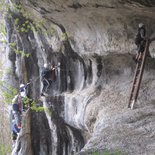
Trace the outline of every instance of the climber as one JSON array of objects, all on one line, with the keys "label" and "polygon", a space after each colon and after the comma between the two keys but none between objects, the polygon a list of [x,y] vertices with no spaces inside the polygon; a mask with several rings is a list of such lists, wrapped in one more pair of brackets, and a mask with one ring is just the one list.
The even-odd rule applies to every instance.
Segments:
[{"label": "climber", "polygon": [[18,134],[20,131],[20,127],[19,129],[15,122],[15,120],[13,120],[12,123],[12,132],[16,134]]},{"label": "climber", "polygon": [[17,127],[15,120],[12,120],[12,124],[11,128],[12,134],[12,141],[13,145],[12,143],[13,147],[14,147],[17,137],[20,131],[20,128]]},{"label": "climber", "polygon": [[30,86],[31,81],[29,82],[28,83],[24,85],[25,84],[20,84],[19,92],[19,96],[22,108],[22,111],[25,111],[27,109],[28,105],[28,103],[24,101],[28,100],[27,99],[27,88],[29,84]]},{"label": "climber", "polygon": [[28,85],[32,82],[28,82],[28,83],[24,85],[25,84],[20,84],[19,93],[20,91],[20,96],[24,98],[27,97],[27,89]]},{"label": "climber", "polygon": [[142,56],[142,52],[143,53],[145,49],[146,37],[146,32],[145,25],[143,23],[139,23],[138,30],[137,35],[136,33],[135,43],[137,47],[137,52],[138,50],[135,60],[137,63],[140,59],[141,61]]},{"label": "climber", "polygon": [[53,77],[52,79],[53,75],[53,70],[54,72],[56,68],[55,68],[53,64],[50,69],[48,65],[49,64],[44,64],[44,67],[41,73],[41,78],[43,85],[41,96],[47,96],[47,92],[49,88],[49,86],[50,86],[52,81],[54,81]]},{"label": "climber", "polygon": [[16,125],[19,127],[17,128],[21,128],[21,115],[22,111],[21,110],[21,106],[19,98],[19,94],[18,94],[13,98],[12,103],[12,110],[14,111],[12,111],[14,119],[15,119]]}]

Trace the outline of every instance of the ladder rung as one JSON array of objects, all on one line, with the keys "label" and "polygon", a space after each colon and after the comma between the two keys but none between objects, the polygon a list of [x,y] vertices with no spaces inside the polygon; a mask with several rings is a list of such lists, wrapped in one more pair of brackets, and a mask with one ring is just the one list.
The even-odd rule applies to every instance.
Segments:
[{"label": "ladder rung", "polygon": [[133,83],[131,92],[129,101],[128,108],[129,108],[133,109],[134,107],[134,105],[137,99],[140,86],[140,85],[142,78],[144,69],[144,65],[146,60],[147,52],[148,52],[149,44],[150,43],[148,39],[145,44],[145,49],[141,56],[143,57],[138,60],[139,61],[136,66],[136,69]]}]

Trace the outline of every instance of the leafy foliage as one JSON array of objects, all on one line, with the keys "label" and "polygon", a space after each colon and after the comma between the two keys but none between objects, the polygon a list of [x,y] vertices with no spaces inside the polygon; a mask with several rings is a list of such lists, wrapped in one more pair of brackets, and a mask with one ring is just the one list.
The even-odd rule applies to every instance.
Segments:
[{"label": "leafy foliage", "polygon": [[6,155],[11,153],[11,147],[8,145],[1,145],[0,143],[0,155]]},{"label": "leafy foliage", "polygon": [[2,92],[2,96],[4,97],[5,103],[9,104],[13,101],[12,100],[17,93],[17,90],[11,86],[6,86],[5,82],[4,81],[0,81],[1,90]]},{"label": "leafy foliage", "polygon": [[36,106],[38,101],[36,101],[27,97],[25,97],[23,101],[24,106],[23,104],[23,106],[26,108],[29,108],[30,106],[31,110],[32,110],[36,112],[40,112],[44,111],[44,107],[42,106]]},{"label": "leafy foliage", "polygon": [[62,33],[61,36],[62,41],[66,41],[68,37],[66,33]]},{"label": "leafy foliage", "polygon": [[16,49],[16,43],[14,42],[10,44],[11,49],[17,54],[19,54],[23,57],[27,57],[27,58],[31,56],[31,53],[25,52],[26,51]]},{"label": "leafy foliage", "polygon": [[6,32],[5,28],[4,23],[0,23],[0,32],[5,36],[6,36]]},{"label": "leafy foliage", "polygon": [[36,106],[37,101],[32,101],[31,104],[31,109],[37,112],[39,112],[44,111],[44,107],[42,106]]}]

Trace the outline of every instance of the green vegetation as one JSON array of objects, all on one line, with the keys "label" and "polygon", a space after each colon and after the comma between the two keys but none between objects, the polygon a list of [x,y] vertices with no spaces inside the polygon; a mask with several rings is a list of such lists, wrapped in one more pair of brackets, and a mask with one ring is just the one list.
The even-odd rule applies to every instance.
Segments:
[{"label": "green vegetation", "polygon": [[38,21],[32,21],[30,17],[33,16],[28,12],[27,12],[21,4],[13,4],[12,11],[17,12],[20,14],[20,18],[17,16],[14,20],[14,22],[16,29],[17,32],[26,33],[27,33],[31,30],[33,30],[33,26],[34,27],[36,31],[40,31],[41,29],[41,28],[45,22],[44,23],[44,19],[42,19]]},{"label": "green vegetation", "polygon": [[0,33],[1,33],[5,36],[6,36],[6,32],[5,28],[4,23],[0,23]]},{"label": "green vegetation", "polygon": [[50,117],[52,114],[52,112],[47,108],[42,107],[44,106],[37,106],[37,103],[41,101],[31,99],[27,97],[25,97],[23,103],[25,108],[26,108],[30,107],[31,109],[32,110],[36,112],[40,112],[44,111],[47,112],[47,113]]},{"label": "green vegetation", "polygon": [[31,109],[35,111],[36,112],[40,112],[44,111],[44,107],[42,106],[36,106],[37,101],[32,101],[31,99]]},{"label": "green vegetation", "polygon": [[30,21],[27,19],[21,22],[19,18],[15,18],[14,21],[14,23],[16,27],[16,31],[19,32],[26,33],[30,31],[31,30],[32,30]]},{"label": "green vegetation", "polygon": [[11,68],[7,68],[3,71],[7,74],[13,74],[13,72]]},{"label": "green vegetation", "polygon": [[16,43],[14,42],[10,44],[10,48],[17,54],[19,54],[23,57],[27,57],[27,59],[30,55],[31,57],[31,53],[25,52],[26,51],[16,49]]},{"label": "green vegetation", "polygon": [[36,106],[36,103],[40,101],[36,101],[27,97],[25,97],[23,101],[23,105],[25,108],[29,108],[30,106],[31,110],[32,110],[36,112],[40,112],[44,111],[44,107],[42,106]]},{"label": "green vegetation", "polygon": [[9,3],[8,5],[5,0],[0,0],[0,11],[2,16],[8,9],[9,7]]},{"label": "green vegetation", "polygon": [[50,28],[50,33],[53,37],[56,32],[55,28],[52,26]]},{"label": "green vegetation", "polygon": [[7,110],[6,111],[7,107],[6,104],[4,102],[2,97],[0,95],[0,123],[1,121],[0,126],[1,131],[0,134],[0,155],[7,155],[11,154],[11,135],[9,121],[8,116],[9,114]]},{"label": "green vegetation", "polygon": [[13,4],[9,7],[11,7],[11,9],[13,12],[17,12],[21,14],[25,19],[29,19],[31,16],[31,14],[25,10],[23,6],[20,4]]},{"label": "green vegetation", "polygon": [[[14,4],[12,8],[13,8],[12,10],[21,14],[19,19],[19,17],[17,17],[14,19],[14,23],[16,27],[16,31],[19,32],[26,33],[30,31],[31,30],[33,30],[37,32],[41,32],[45,35],[48,36],[49,33],[52,37],[54,35],[56,31],[54,27],[52,26],[48,29],[50,30],[43,29],[44,25],[45,25],[45,21],[44,19],[32,21],[31,19],[32,15],[24,9],[24,7],[20,4]],[[65,34],[64,36],[63,34],[62,38],[66,38]]]},{"label": "green vegetation", "polygon": [[0,144],[0,155],[4,155],[11,154],[11,149],[9,145],[5,145],[5,146]]},{"label": "green vegetation", "polygon": [[[4,3],[0,3],[1,8],[5,8],[6,16],[6,17],[11,18],[13,19],[14,25],[15,28],[17,33],[27,33],[31,31],[39,32],[45,35],[46,36],[50,35],[53,36],[56,32],[55,28],[52,26],[51,25],[49,29],[46,29],[45,25],[48,25],[46,24],[44,19],[39,20],[37,19],[32,20],[32,14],[25,9],[22,5],[23,4],[18,3],[14,4],[14,3],[10,5],[8,2],[8,4]],[[16,52],[14,53],[21,54],[23,56],[29,57],[31,55],[26,52],[22,50],[16,49],[15,46],[10,47]],[[61,38],[63,41],[67,39],[67,35],[65,34],[66,33],[62,34]],[[5,28],[3,25],[2,29],[0,26],[0,28],[5,35],[6,31],[5,33]],[[5,43],[7,43],[5,39],[4,42]]]},{"label": "green vegetation", "polygon": [[5,103],[9,104],[13,101],[12,100],[17,93],[17,90],[11,86],[6,86],[4,81],[0,81],[0,85],[2,93],[2,95],[4,98]]},{"label": "green vegetation", "polygon": [[4,22],[3,20],[0,20],[0,42],[4,44],[5,46],[7,44],[6,35],[6,31],[5,27]]},{"label": "green vegetation", "polygon": [[[0,81],[0,86],[2,89],[1,88],[3,99],[4,97],[4,102],[8,104],[11,104],[12,103],[12,99],[16,96],[14,95],[17,95],[17,91],[18,93],[17,89],[16,89],[11,86],[6,86],[4,81]],[[25,97],[23,101],[24,106],[23,104],[23,106],[26,108],[30,107],[31,109],[37,112],[39,112],[44,111],[44,107],[42,106],[36,106],[37,101],[35,101],[27,97]]]},{"label": "green vegetation", "polygon": [[68,38],[67,34],[66,33],[62,33],[61,35],[61,39],[62,41],[66,41]]},{"label": "green vegetation", "polygon": [[[5,83],[2,81],[0,81],[0,86],[0,90],[3,91],[3,95],[1,91],[0,96],[0,131],[1,129],[0,136],[0,155],[7,155],[11,154],[11,138],[10,125],[8,117],[9,114],[7,108],[7,104],[6,106],[4,98],[6,99],[6,103],[10,103],[10,101],[14,95],[14,90],[11,89],[11,87],[5,87]],[[8,9],[8,5],[7,5],[5,0],[0,0],[0,11],[1,15],[0,22],[0,35],[1,39],[0,40],[3,45],[5,45],[7,44],[6,37],[6,32],[4,23],[3,18],[2,20],[4,14],[5,14]],[[0,80],[1,80],[4,71],[3,70],[3,65],[5,60],[1,59],[0,66],[0,71],[1,69],[0,76]],[[3,54],[3,50],[1,50],[0,55],[2,58]]]},{"label": "green vegetation", "polygon": [[27,58],[31,56],[31,53],[28,53],[22,50],[18,50],[14,48],[13,49],[16,54],[19,54],[23,57],[27,57]]}]

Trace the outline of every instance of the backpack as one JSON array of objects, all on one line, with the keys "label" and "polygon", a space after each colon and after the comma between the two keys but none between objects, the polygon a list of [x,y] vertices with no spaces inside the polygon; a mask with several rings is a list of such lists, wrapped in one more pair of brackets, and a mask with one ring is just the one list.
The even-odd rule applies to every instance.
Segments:
[{"label": "backpack", "polygon": [[45,79],[43,78],[48,79],[50,78],[51,70],[47,69],[44,69],[41,74],[42,79]]},{"label": "backpack", "polygon": [[15,102],[12,106],[13,110],[15,111],[19,111],[19,105],[16,103]]}]

